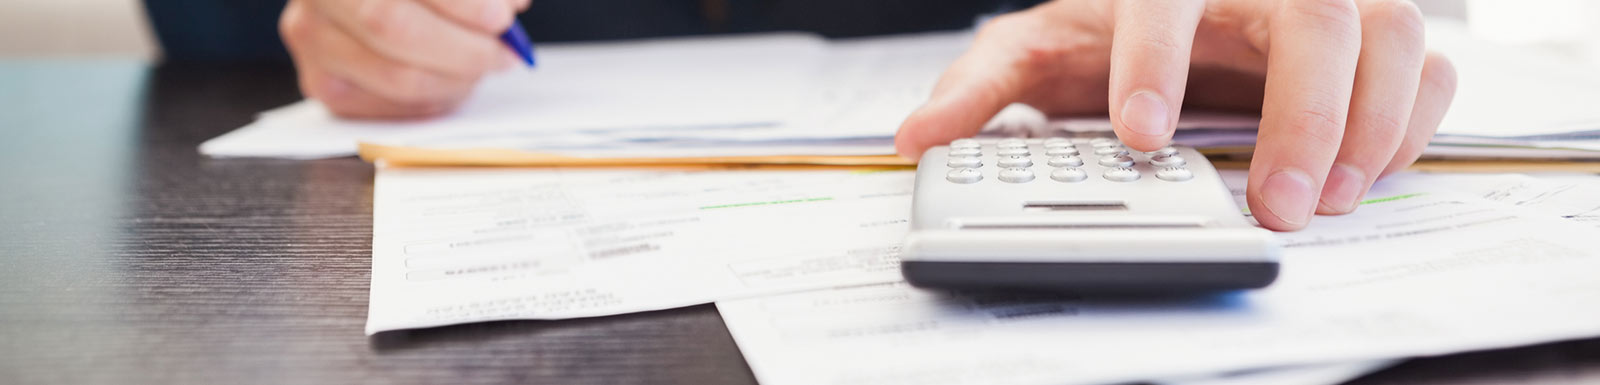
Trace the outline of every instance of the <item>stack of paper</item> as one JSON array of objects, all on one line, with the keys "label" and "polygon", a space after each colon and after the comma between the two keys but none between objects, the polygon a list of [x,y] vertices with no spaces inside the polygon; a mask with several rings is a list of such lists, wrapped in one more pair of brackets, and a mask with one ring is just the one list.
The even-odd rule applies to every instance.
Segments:
[{"label": "stack of paper", "polygon": [[804,34],[777,34],[554,46],[541,50],[541,67],[531,71],[514,71],[490,77],[458,111],[433,119],[399,122],[352,121],[335,118],[321,103],[306,101],[265,113],[255,123],[201,145],[201,152],[213,156],[319,158],[355,155],[359,144],[439,150],[491,148],[588,158],[626,158],[787,155],[892,155],[892,136],[899,122],[924,100],[938,74],[968,46],[969,32],[955,32],[835,41]]},{"label": "stack of paper", "polygon": [[[381,168],[375,198],[373,273],[368,332],[504,319],[552,319],[607,315],[715,302],[747,360],[762,383],[1102,383],[1150,379],[1166,384],[1322,384],[1340,382],[1409,357],[1600,336],[1600,283],[1588,276],[1600,269],[1600,251],[1588,241],[1600,235],[1600,178],[1590,175],[1554,180],[1517,175],[1400,174],[1381,181],[1354,215],[1316,218],[1306,231],[1281,234],[1287,246],[1282,278],[1267,290],[1216,297],[1139,300],[1069,296],[980,295],[919,290],[900,283],[895,248],[906,231],[913,173],[899,170],[854,171],[446,169]],[[1243,172],[1226,172],[1226,181],[1242,197]]]}]

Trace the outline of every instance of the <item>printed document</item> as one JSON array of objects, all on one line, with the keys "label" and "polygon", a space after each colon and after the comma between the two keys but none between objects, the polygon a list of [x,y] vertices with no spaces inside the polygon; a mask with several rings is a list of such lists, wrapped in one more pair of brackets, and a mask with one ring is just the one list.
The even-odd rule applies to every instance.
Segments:
[{"label": "printed document", "polygon": [[939,73],[969,45],[970,30],[829,41],[813,34],[776,33],[540,46],[540,66],[530,71],[512,71],[487,77],[461,107],[445,116],[413,121],[361,121],[335,118],[321,103],[309,100],[263,113],[255,123],[201,144],[201,153],[219,157],[281,157],[307,159],[355,155],[360,142],[435,149],[494,148],[597,157],[659,157],[693,146],[695,156],[733,156],[780,148],[792,153],[765,153],[771,155],[808,155],[842,146],[858,148],[853,153],[892,154],[892,135],[902,119],[924,101]]},{"label": "printed document", "polygon": [[748,170],[690,171],[477,169],[417,169],[383,168],[376,177],[372,279],[367,333],[492,320],[588,317],[664,309],[740,297],[854,284],[898,281],[897,247],[907,228],[913,173],[908,171],[770,171]]},{"label": "printed document", "polygon": [[[1370,361],[1522,345],[1600,335],[1600,247],[1593,242],[1600,230],[1567,218],[1586,212],[1577,199],[1526,199],[1530,197],[1564,197],[1562,183],[1546,183],[1520,176],[1445,176],[1404,174],[1379,182],[1357,213],[1316,218],[1306,231],[1279,234],[1286,247],[1282,275],[1276,284],[1264,290],[1207,297],[1127,299],[1064,295],[974,294],[917,289],[902,283],[877,284],[718,302],[718,308],[758,379],[764,384],[948,384],[959,383],[1088,384],[1175,378],[1254,368]],[[1242,186],[1243,172],[1227,173],[1232,186]]]}]

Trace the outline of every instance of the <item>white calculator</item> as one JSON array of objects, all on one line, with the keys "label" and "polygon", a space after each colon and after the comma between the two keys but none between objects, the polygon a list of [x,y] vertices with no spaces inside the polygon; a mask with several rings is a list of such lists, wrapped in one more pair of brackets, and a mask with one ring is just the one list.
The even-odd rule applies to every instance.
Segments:
[{"label": "white calculator", "polygon": [[1260,288],[1273,283],[1278,273],[1279,246],[1271,232],[1249,224],[1211,164],[1192,148],[1173,146],[1146,153],[1129,149],[1113,138],[968,138],[928,150],[918,164],[911,231],[901,250],[902,268],[906,279],[915,286],[952,289],[1006,289],[1102,292],[1197,292]]}]

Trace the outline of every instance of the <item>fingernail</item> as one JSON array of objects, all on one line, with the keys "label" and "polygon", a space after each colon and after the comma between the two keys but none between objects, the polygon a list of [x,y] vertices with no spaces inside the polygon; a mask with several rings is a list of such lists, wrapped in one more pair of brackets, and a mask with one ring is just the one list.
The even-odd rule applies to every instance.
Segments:
[{"label": "fingernail", "polygon": [[1124,125],[1133,132],[1148,136],[1164,136],[1169,125],[1169,112],[1166,103],[1155,93],[1148,91],[1139,91],[1128,98],[1121,112],[1121,119]]},{"label": "fingernail", "polygon": [[486,26],[493,28],[505,25],[513,16],[504,3],[493,1],[482,2],[483,6],[480,16],[480,21]]},{"label": "fingernail", "polygon": [[1268,176],[1262,186],[1262,197],[1265,207],[1271,215],[1288,224],[1298,227],[1307,223],[1312,210],[1317,191],[1313,188],[1311,179],[1305,172],[1293,168],[1280,170]]},{"label": "fingernail", "polygon": [[1365,173],[1358,168],[1343,164],[1335,164],[1332,168],[1321,194],[1321,205],[1323,210],[1334,213],[1348,213],[1354,211],[1363,193],[1362,189],[1365,185],[1366,179]]}]

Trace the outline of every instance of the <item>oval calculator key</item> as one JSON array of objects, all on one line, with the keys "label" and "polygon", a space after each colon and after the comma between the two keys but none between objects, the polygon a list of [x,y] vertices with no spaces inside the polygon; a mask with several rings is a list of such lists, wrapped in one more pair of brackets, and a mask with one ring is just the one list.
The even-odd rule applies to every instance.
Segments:
[{"label": "oval calculator key", "polygon": [[1011,148],[1009,149],[1002,149],[997,152],[999,156],[1027,156],[1031,154],[1027,148]]},{"label": "oval calculator key", "polygon": [[1106,156],[1101,158],[1099,162],[1100,165],[1106,167],[1132,167],[1134,164],[1134,159],[1129,155],[1114,155],[1110,156]]},{"label": "oval calculator key", "polygon": [[974,183],[982,180],[982,176],[981,172],[973,168],[959,168],[951,170],[947,174],[946,179],[951,182],[959,183],[963,184]]},{"label": "oval calculator key", "polygon": [[1156,178],[1166,181],[1180,182],[1189,180],[1193,178],[1193,173],[1186,168],[1170,167],[1156,171]]},{"label": "oval calculator key", "polygon": [[951,157],[976,157],[981,156],[982,152],[978,149],[958,149],[949,151],[948,156]]},{"label": "oval calculator key", "polygon": [[1117,182],[1131,182],[1139,180],[1140,176],[1140,171],[1127,167],[1120,167],[1106,170],[1103,176],[1106,180]]},{"label": "oval calculator key", "polygon": [[1029,167],[1033,165],[1031,158],[1027,156],[1018,156],[1015,155],[1011,156],[1006,156],[1000,157],[997,163],[998,166],[1004,168],[1012,168]]},{"label": "oval calculator key", "polygon": [[1151,164],[1155,166],[1164,168],[1169,167],[1181,167],[1186,164],[1186,160],[1181,156],[1174,154],[1175,155],[1161,156],[1155,156],[1151,157]]},{"label": "oval calculator key", "polygon": [[901,268],[907,282],[915,286],[944,289],[1055,291],[1104,294],[1141,293],[1184,294],[1260,288],[1270,285],[1278,274],[1279,245],[1272,232],[1254,226],[1245,218],[1209,160],[1190,147],[1171,146],[1148,152],[1133,151],[1111,137],[1043,138],[967,138],[927,151],[918,164],[911,216],[911,229],[900,249]]},{"label": "oval calculator key", "polygon": [[974,157],[953,157],[948,159],[947,166],[954,168],[977,168],[982,166],[982,162],[980,158]]},{"label": "oval calculator key", "polygon": [[1095,149],[1094,153],[1097,155],[1109,155],[1124,154],[1128,153],[1127,149],[1123,147],[1119,146],[1114,146],[1112,147],[1103,147]]},{"label": "oval calculator key", "polygon": [[1003,169],[999,172],[998,179],[1004,182],[1013,183],[1023,183],[1031,181],[1035,179],[1035,175],[1030,169],[1018,167],[1016,168],[1007,168]]},{"label": "oval calculator key", "polygon": [[1079,155],[1080,152],[1075,148],[1071,147],[1061,147],[1057,148],[1047,148],[1044,155],[1051,156],[1068,156]]},{"label": "oval calculator key", "polygon": [[1047,164],[1052,167],[1081,167],[1084,163],[1082,159],[1076,156],[1068,155],[1052,156],[1047,162]]},{"label": "oval calculator key", "polygon": [[955,149],[977,149],[981,148],[981,144],[977,141],[972,139],[959,139],[951,143],[950,148]]},{"label": "oval calculator key", "polygon": [[1153,157],[1156,156],[1169,156],[1173,155],[1178,154],[1178,150],[1172,147],[1168,146],[1169,147],[1164,147],[1155,151],[1149,152],[1146,154]]},{"label": "oval calculator key", "polygon": [[1051,179],[1061,182],[1066,182],[1070,183],[1075,182],[1081,182],[1087,179],[1088,174],[1081,169],[1077,168],[1059,168],[1052,171],[1051,175]]}]

